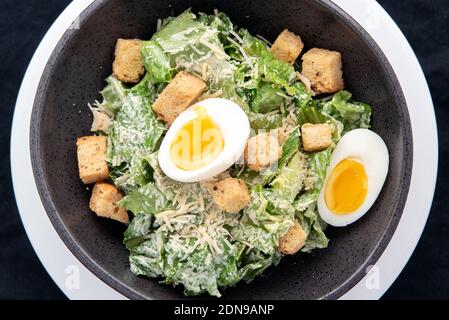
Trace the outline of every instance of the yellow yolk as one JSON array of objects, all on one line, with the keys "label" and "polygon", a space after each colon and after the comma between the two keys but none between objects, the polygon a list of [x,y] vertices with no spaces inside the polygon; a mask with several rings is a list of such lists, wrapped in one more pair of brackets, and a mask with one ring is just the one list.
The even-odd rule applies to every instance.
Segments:
[{"label": "yellow yolk", "polygon": [[334,168],[329,177],[326,185],[324,194],[326,205],[334,214],[343,215],[352,213],[360,207],[363,203],[367,194],[367,188],[368,180],[364,166],[362,163],[354,159],[350,158],[343,160]]},{"label": "yellow yolk", "polygon": [[196,118],[186,123],[177,133],[170,147],[170,151],[171,157],[175,165],[180,169],[190,171],[199,169],[207,165],[217,158],[224,148],[224,140],[220,128],[207,113],[205,109],[199,106],[195,108]]}]

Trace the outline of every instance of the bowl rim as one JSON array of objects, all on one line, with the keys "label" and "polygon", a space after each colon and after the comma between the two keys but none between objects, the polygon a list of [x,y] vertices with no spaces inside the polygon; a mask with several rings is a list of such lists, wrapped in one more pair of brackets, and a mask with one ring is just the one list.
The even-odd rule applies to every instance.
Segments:
[{"label": "bowl rim", "polygon": [[[333,13],[335,17],[341,21],[353,31],[363,41],[367,44],[381,63],[388,80],[394,91],[401,111],[404,123],[404,147],[407,151],[401,169],[401,176],[404,182],[397,200],[396,212],[392,216],[386,229],[371,253],[360,267],[338,287],[324,295],[319,299],[335,299],[341,297],[362,280],[368,267],[375,264],[387,247],[397,228],[405,206],[410,185],[413,162],[413,138],[410,119],[407,104],[400,84],[393,69],[385,55],[371,35],[353,18],[336,4],[329,0],[312,0],[319,6]],[[39,81],[37,92],[34,98],[29,137],[32,169],[39,196],[51,223],[59,236],[67,247],[84,266],[108,285],[130,299],[144,299],[153,298],[150,294],[144,295],[135,290],[132,286],[127,285],[111,275],[94,260],[77,242],[63,222],[51,199],[44,177],[44,172],[40,160],[41,150],[38,136],[40,113],[39,103],[43,94],[45,85],[51,68],[51,63],[66,43],[75,33],[69,34],[70,30],[66,30],[52,51]],[[110,0],[95,0],[90,4],[79,14],[76,22],[80,26],[89,19]]]}]

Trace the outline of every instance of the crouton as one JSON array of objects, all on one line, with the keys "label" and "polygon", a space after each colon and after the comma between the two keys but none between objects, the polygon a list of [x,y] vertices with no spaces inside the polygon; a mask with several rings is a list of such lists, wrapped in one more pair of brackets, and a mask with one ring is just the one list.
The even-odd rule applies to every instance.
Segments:
[{"label": "crouton", "polygon": [[292,255],[298,252],[304,246],[307,239],[307,234],[297,220],[294,225],[288,230],[286,234],[279,239],[279,250],[284,254],[288,255]]},{"label": "crouton", "polygon": [[251,199],[250,194],[248,188],[246,184],[243,180],[234,178],[227,178],[216,183],[213,188],[212,193],[213,199],[217,206],[229,213],[237,213],[248,205]]},{"label": "crouton", "polygon": [[332,131],[331,126],[325,123],[323,124],[312,124],[308,123],[301,126],[301,133],[303,145],[304,150],[310,152],[316,152],[324,150],[328,148],[332,143]]},{"label": "crouton", "polygon": [[108,179],[109,177],[109,169],[106,161],[107,139],[105,136],[88,136],[84,137],[78,138],[77,143],[77,155],[78,159],[79,175],[83,183],[89,184]]},{"label": "crouton", "polygon": [[119,80],[123,82],[130,83],[138,83],[145,71],[144,66],[141,55],[141,47],[142,41],[138,39],[118,39],[116,44],[115,53],[115,59],[113,63],[113,75]]},{"label": "crouton", "polygon": [[113,185],[108,183],[96,183],[93,189],[91,198],[89,204],[90,209],[98,215],[96,216],[108,218],[127,224],[129,222],[129,218],[126,209],[119,206],[118,203],[123,197],[122,193]]},{"label": "crouton", "polygon": [[303,43],[300,36],[294,34],[287,29],[285,29],[277,38],[271,48],[272,53],[276,59],[286,62],[292,65],[300,55],[304,47]]},{"label": "crouton", "polygon": [[173,123],[177,116],[194,103],[198,98],[206,89],[206,84],[198,78],[184,71],[180,71],[162,92],[154,103],[153,108],[157,115],[169,125]]},{"label": "crouton", "polygon": [[262,171],[262,170],[270,167],[278,161],[282,155],[282,149],[279,143],[278,135],[273,134],[269,133],[261,133],[249,139],[246,146],[244,154],[245,163],[251,170],[256,171]]},{"label": "crouton", "polygon": [[339,52],[322,49],[314,48],[305,53],[302,58],[302,75],[309,79],[312,85],[312,89],[316,94],[329,93],[334,93],[344,89],[344,85],[342,67],[342,57]]}]

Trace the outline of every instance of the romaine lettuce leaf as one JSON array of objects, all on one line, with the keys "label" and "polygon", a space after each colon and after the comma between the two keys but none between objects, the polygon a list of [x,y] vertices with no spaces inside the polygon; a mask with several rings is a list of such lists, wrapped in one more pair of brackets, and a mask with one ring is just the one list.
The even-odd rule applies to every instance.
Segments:
[{"label": "romaine lettuce leaf", "polygon": [[[158,238],[159,234],[153,232],[130,240],[126,243],[131,252],[129,259],[131,271],[137,275],[144,275],[151,278],[159,277],[164,274],[163,270],[164,264],[161,247],[159,249],[158,243],[159,239]],[[146,229],[149,215],[139,216],[134,219],[144,223],[138,233],[142,233],[143,229]],[[125,237],[130,235],[129,233],[130,227],[125,234]],[[139,242],[135,241],[138,239],[143,239]],[[133,228],[137,228],[135,224]],[[133,243],[133,246],[129,245]]]},{"label": "romaine lettuce leaf", "polygon": [[149,81],[154,84],[161,83],[168,83],[172,78],[172,70],[169,57],[165,53],[161,47],[157,42],[153,41],[143,41],[141,49],[141,54],[144,64],[146,71],[147,69],[148,77]]},{"label": "romaine lettuce leaf", "polygon": [[292,85],[297,76],[294,67],[285,62],[275,59],[267,45],[260,40],[252,36],[245,30],[240,30],[240,33],[243,37],[243,49],[248,55],[257,58],[256,62],[258,66],[259,75],[267,82],[275,84],[279,86],[287,88]]},{"label": "romaine lettuce leaf", "polygon": [[240,223],[236,228],[232,229],[231,233],[233,238],[237,241],[248,244],[251,248],[259,251],[267,255],[273,255],[277,249],[278,244],[277,239],[273,234],[262,227],[256,226],[250,224],[246,224]]},{"label": "romaine lettuce leaf", "polygon": [[304,212],[308,207],[316,202],[318,198],[319,194],[319,190],[312,190],[304,193],[298,197],[295,201],[293,206],[297,212]]},{"label": "romaine lettuce leaf", "polygon": [[265,114],[275,110],[279,109],[283,103],[285,98],[280,95],[284,92],[275,86],[264,82],[261,82],[256,90],[255,96],[251,104],[251,108],[253,112]]},{"label": "romaine lettuce leaf", "polygon": [[287,139],[282,145],[282,154],[280,159],[277,164],[278,165],[268,169],[264,172],[263,181],[262,185],[265,185],[272,181],[272,180],[276,175],[279,171],[281,169],[287,164],[295,153],[299,150],[300,144],[300,130],[297,126],[291,133]]},{"label": "romaine lettuce leaf", "polygon": [[219,34],[219,38],[222,43],[227,43],[227,38],[230,34],[230,33],[234,28],[233,24],[227,15],[222,12],[218,12],[220,13],[212,15],[200,14],[198,21],[202,22],[211,28],[218,30]]},{"label": "romaine lettuce leaf", "polygon": [[198,37],[191,36],[194,34],[197,35],[197,31],[202,25],[198,20],[197,22],[195,15],[188,10],[187,10],[180,15],[172,19],[166,21],[165,25],[157,32],[153,35],[151,39],[157,42],[163,49],[166,53],[174,53],[182,51],[191,43],[196,44],[191,40],[198,40]]},{"label": "romaine lettuce leaf", "polygon": [[261,274],[269,267],[273,265],[277,265],[281,259],[282,255],[278,250],[272,255],[267,257],[260,253],[256,255],[257,254],[252,254],[253,256],[251,260],[244,264],[244,265],[239,271],[241,277],[248,283],[252,281],[256,277]]},{"label": "romaine lettuce leaf", "polygon": [[316,204],[312,204],[303,214],[299,213],[298,217],[302,226],[308,234],[308,237],[306,241],[305,246],[300,250],[303,252],[309,252],[314,249],[322,249],[327,247],[329,240],[323,231],[326,229],[327,225],[319,216],[316,209]]},{"label": "romaine lettuce leaf", "polygon": [[241,280],[241,276],[238,271],[238,265],[244,246],[237,246],[231,243],[222,236],[219,240],[220,247],[224,249],[220,259],[216,259],[216,268],[217,284],[220,286],[232,286]]},{"label": "romaine lettuce leaf", "polygon": [[314,172],[317,179],[316,184],[315,182],[314,190],[320,191],[322,188],[326,177],[327,171],[328,166],[329,166],[332,154],[332,149],[327,149],[323,151],[310,154],[309,159],[309,165],[310,169]]},{"label": "romaine lettuce leaf", "polygon": [[296,82],[291,86],[286,88],[286,93],[291,96],[293,97],[296,107],[300,108],[304,108],[308,106],[312,106],[315,104],[310,91],[306,88],[304,84],[300,82]]},{"label": "romaine lettuce leaf", "polygon": [[259,70],[260,74],[263,76],[265,81],[270,82],[283,87],[287,88],[292,85],[296,77],[296,73],[294,67],[282,61],[273,58],[265,57],[258,60]]},{"label": "romaine lettuce leaf", "polygon": [[301,152],[297,152],[292,158],[287,165],[281,168],[279,172],[271,183],[273,189],[276,193],[277,197],[286,201],[291,204],[294,200],[303,187],[303,182],[306,171],[306,161],[305,157]]},{"label": "romaine lettuce leaf", "polygon": [[242,46],[247,55],[254,57],[267,58],[273,58],[273,55],[265,43],[253,36],[245,29],[240,29],[238,34],[242,37],[243,42]]},{"label": "romaine lettuce leaf", "polygon": [[329,116],[320,112],[317,108],[313,106],[308,106],[310,107],[304,107],[299,109],[298,112],[298,124],[301,125],[308,123],[315,124],[321,124],[326,122],[329,120]]},{"label": "romaine lettuce leaf", "polygon": [[[141,275],[146,276],[150,278],[154,278],[159,277],[164,275],[161,265],[162,263],[159,257],[151,257],[147,255],[143,255],[131,252],[129,258],[130,268],[131,272],[137,275]],[[148,241],[144,243],[145,245]]]},{"label": "romaine lettuce leaf", "polygon": [[126,102],[127,100],[127,96],[129,89],[125,88],[122,82],[121,82],[112,75],[106,79],[107,84],[105,88],[100,92],[103,98],[103,100],[99,108],[103,111],[110,115],[115,115]]},{"label": "romaine lettuce leaf", "polygon": [[165,196],[156,186],[155,184],[151,182],[140,188],[131,192],[130,194],[126,196],[119,202],[120,206],[125,208],[130,211],[136,215],[141,214],[154,214],[173,208],[172,203]]},{"label": "romaine lettuce leaf", "polygon": [[286,141],[283,143],[282,148],[282,155],[280,160],[279,161],[279,167],[280,167],[284,166],[299,149],[300,145],[300,131],[299,127],[296,127],[290,134]]},{"label": "romaine lettuce leaf", "polygon": [[351,100],[352,94],[347,91],[341,91],[333,96],[332,100],[322,103],[322,111],[343,123],[344,127],[343,134],[358,128],[370,128],[371,114],[371,108],[369,105]]},{"label": "romaine lettuce leaf", "polygon": [[224,46],[226,39],[233,27],[228,18],[222,14],[215,16],[200,15],[198,19],[189,10],[172,20],[151,38],[158,43],[162,48],[165,53],[170,59],[171,64],[176,71],[185,70],[188,72],[201,77],[206,81],[209,92],[214,93],[218,91],[222,92],[221,97],[229,99],[240,105],[247,111],[247,105],[236,92],[235,75],[237,67],[229,61],[229,57],[226,52]]},{"label": "romaine lettuce leaf", "polygon": [[257,226],[265,222],[272,221],[272,217],[266,210],[268,205],[268,201],[263,193],[264,189],[261,185],[254,187],[251,191],[251,201],[249,206],[244,209],[244,215],[241,220],[244,223],[252,224]]},{"label": "romaine lettuce leaf", "polygon": [[130,163],[124,163],[118,167],[113,167],[111,170],[111,177],[117,187],[123,191],[127,194],[133,191],[138,188],[143,186],[152,181],[154,181],[153,176],[154,171],[150,163],[151,153],[144,151],[138,151],[133,156]]},{"label": "romaine lettuce leaf", "polygon": [[151,228],[153,224],[154,219],[154,215],[136,215],[131,221],[127,229],[124,234],[124,238],[123,242],[128,247],[126,248],[131,249],[137,246],[142,242],[148,239],[148,237],[151,232]]},{"label": "romaine lettuce leaf", "polygon": [[256,133],[260,130],[269,130],[278,128],[282,127],[283,123],[284,117],[281,113],[275,114],[269,114],[269,115],[251,112],[247,114],[250,122],[251,128],[256,131]]},{"label": "romaine lettuce leaf", "polygon": [[162,283],[173,284],[182,284],[185,289],[184,293],[187,295],[197,295],[206,292],[213,296],[221,297],[221,295],[218,289],[215,265],[215,260],[206,243],[203,243],[195,246],[196,238],[181,239],[178,237],[171,237],[165,244],[164,274],[166,278]]},{"label": "romaine lettuce leaf", "polygon": [[119,166],[122,162],[130,163],[135,153],[142,150],[151,151],[157,150],[161,139],[166,130],[164,124],[158,120],[151,107],[155,97],[154,87],[150,84],[148,74],[143,80],[129,91],[126,101],[117,114],[110,130],[109,141],[108,160],[112,166]]}]

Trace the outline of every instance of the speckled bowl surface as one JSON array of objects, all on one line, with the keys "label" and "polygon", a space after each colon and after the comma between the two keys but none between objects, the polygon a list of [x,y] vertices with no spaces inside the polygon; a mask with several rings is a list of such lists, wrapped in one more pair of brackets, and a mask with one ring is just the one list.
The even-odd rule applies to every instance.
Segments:
[{"label": "speckled bowl surface", "polygon": [[98,93],[104,86],[104,79],[110,75],[116,38],[150,38],[155,31],[157,19],[178,14],[191,6],[193,11],[212,12],[215,7],[228,14],[233,22],[272,41],[286,27],[301,36],[307,47],[321,47],[341,51],[344,61],[344,76],[347,88],[356,98],[373,106],[373,130],[382,136],[390,152],[390,169],[383,191],[375,204],[365,217],[349,227],[339,229],[329,228],[327,233],[331,240],[328,249],[284,258],[278,266],[269,268],[265,274],[249,284],[241,283],[225,291],[224,297],[232,299],[335,299],[351,289],[365,274],[366,268],[376,262],[394,233],[402,212],[409,186],[412,161],[412,134],[406,104],[397,80],[388,62],[376,44],[362,28],[339,8],[327,0],[275,1],[214,1],[98,0],[86,9],[59,42],[48,63],[41,79],[33,110],[31,129],[31,151],[33,168],[40,195],[49,217],[60,236],[75,256],[103,281],[129,298],[140,299],[184,299],[181,289],[159,284],[158,281],[135,276],[129,270],[128,253],[122,243],[125,226],[113,221],[98,218],[90,212],[88,205],[90,193],[78,178],[75,141],[77,137],[90,134],[91,114],[86,104],[100,98]]}]

